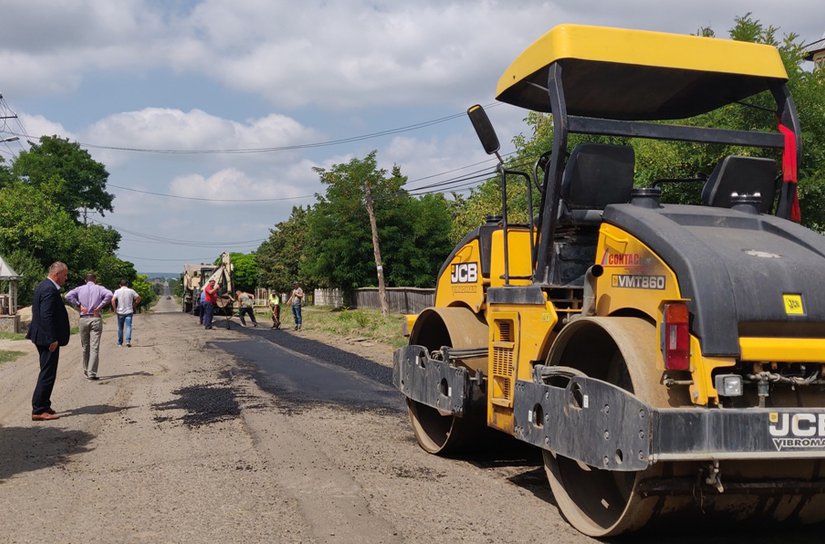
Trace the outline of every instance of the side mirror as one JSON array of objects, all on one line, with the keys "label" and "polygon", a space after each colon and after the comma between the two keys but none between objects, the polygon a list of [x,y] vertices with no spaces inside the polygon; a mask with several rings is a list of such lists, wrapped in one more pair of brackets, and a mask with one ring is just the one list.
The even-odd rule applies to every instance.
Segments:
[{"label": "side mirror", "polygon": [[487,154],[494,154],[501,159],[498,153],[500,146],[496,133],[485,111],[481,105],[475,104],[466,111],[484,149]]}]

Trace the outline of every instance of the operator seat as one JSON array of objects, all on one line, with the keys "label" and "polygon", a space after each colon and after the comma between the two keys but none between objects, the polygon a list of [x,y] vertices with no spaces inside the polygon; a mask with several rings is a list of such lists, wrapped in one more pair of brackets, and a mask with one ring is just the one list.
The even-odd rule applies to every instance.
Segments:
[{"label": "operator seat", "polygon": [[582,143],[574,148],[567,162],[562,178],[560,220],[562,224],[571,224],[575,226],[599,226],[602,212],[607,204],[630,202],[636,158],[632,146],[592,143]]},{"label": "operator seat", "polygon": [[770,213],[773,207],[776,191],[776,181],[777,169],[775,160],[767,158],[740,156],[731,155],[723,158],[715,167],[705,184],[701,196],[703,205],[731,208],[731,194],[735,192],[739,195],[761,193],[761,202],[759,208],[760,213]]},{"label": "operator seat", "polygon": [[630,201],[633,182],[635,157],[633,148],[629,146],[589,143],[582,143],[574,148],[567,162],[562,178],[558,226],[555,232],[556,246],[551,267],[551,283],[556,286],[573,287],[583,287],[586,270],[595,262],[599,228],[605,206],[616,203],[625,203]]}]

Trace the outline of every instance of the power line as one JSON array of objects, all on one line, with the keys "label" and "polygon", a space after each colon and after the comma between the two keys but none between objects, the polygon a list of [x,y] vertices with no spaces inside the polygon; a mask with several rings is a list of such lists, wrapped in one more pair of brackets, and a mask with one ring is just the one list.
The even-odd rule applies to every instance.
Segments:
[{"label": "power line", "polygon": [[154,241],[163,242],[174,245],[184,245],[197,247],[220,248],[230,246],[236,246],[253,244],[262,242],[267,239],[261,239],[237,241],[212,241],[205,243],[200,240],[186,240],[170,238],[156,235],[143,233],[126,229],[109,224],[99,220],[94,220],[93,223],[112,228],[119,232],[123,232],[138,237]]},{"label": "power line", "polygon": [[[106,145],[82,142],[77,143],[88,148],[117,151],[175,155],[224,154],[245,154],[268,153],[326,147],[361,141],[417,130],[463,117],[466,113],[462,112],[438,118],[413,124],[366,134],[324,141],[292,145],[255,148],[213,149],[181,149],[159,148],[144,148]],[[38,136],[27,134],[23,132],[6,131],[10,134],[24,138],[38,138]],[[500,105],[500,103],[492,103],[484,106],[489,109]]]},{"label": "power line", "polygon": [[173,259],[165,258],[160,258],[142,257],[120,254],[120,258],[134,259],[138,260],[159,261],[177,262],[184,261],[192,263],[199,262],[205,264],[210,264],[205,261],[214,261],[215,257],[209,258],[210,257],[188,258],[177,258]]},{"label": "power line", "polygon": [[122,186],[110,183],[106,185],[128,191],[156,196],[189,200],[213,202],[220,202],[253,203],[258,202],[263,203],[280,201],[297,200],[314,197],[316,195],[306,195],[294,197],[247,199],[214,199],[199,197],[191,197],[141,190]]}]

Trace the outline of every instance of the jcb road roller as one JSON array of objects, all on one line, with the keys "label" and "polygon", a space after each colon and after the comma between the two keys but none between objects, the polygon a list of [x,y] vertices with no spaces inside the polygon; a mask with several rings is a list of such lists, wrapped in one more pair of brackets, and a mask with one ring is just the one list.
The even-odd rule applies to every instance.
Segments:
[{"label": "jcb road roller", "polygon": [[[502,213],[465,236],[446,260],[438,276],[434,306],[408,318],[410,344],[394,353],[393,382],[406,398],[413,431],[422,449],[435,454],[473,446],[472,436],[489,427],[541,449],[547,476],[561,514],[587,536],[604,537],[692,517],[730,522],[817,523],[825,517],[825,237],[800,225],[796,185],[801,130],[781,59],[775,47],[713,38],[562,24],[532,43],[499,78],[497,100],[552,116],[552,146],[530,174],[499,166],[502,189]],[[644,138],[715,146],[721,158],[696,192],[696,204],[663,204],[660,183],[634,188],[635,153],[632,144]],[[708,112],[750,101],[770,102],[763,129],[748,131],[708,126]],[[508,222],[507,183],[527,183],[528,224]],[[467,112],[487,152],[498,156],[499,142],[483,108],[474,105]],[[580,144],[567,146],[571,133]]]}]

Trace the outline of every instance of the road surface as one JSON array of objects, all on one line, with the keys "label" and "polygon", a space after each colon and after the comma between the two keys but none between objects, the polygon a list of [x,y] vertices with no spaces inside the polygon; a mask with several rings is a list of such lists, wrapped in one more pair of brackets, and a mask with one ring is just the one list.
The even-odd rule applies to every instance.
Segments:
[{"label": "road surface", "polygon": [[[105,321],[99,383],[83,379],[77,336],[63,349],[53,401],[62,418],[54,422],[31,422],[29,406],[38,363],[34,347],[25,341],[0,343],[0,349],[18,349],[28,354],[0,368],[0,542],[98,543],[121,542],[137,543],[368,542],[551,542],[560,544],[594,542],[573,530],[558,514],[536,451],[514,444],[457,460],[427,455],[415,444],[400,397],[390,388],[390,369],[342,350],[343,342],[316,342],[303,333],[237,326],[206,331],[164,297],[154,312],[135,316],[133,348],[116,348],[115,320]],[[816,533],[779,531],[761,534],[731,534],[702,539],[705,543],[740,542],[820,542]],[[663,542],[658,537],[632,537],[630,542]],[[695,538],[667,537],[666,542],[693,542]]]}]

